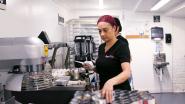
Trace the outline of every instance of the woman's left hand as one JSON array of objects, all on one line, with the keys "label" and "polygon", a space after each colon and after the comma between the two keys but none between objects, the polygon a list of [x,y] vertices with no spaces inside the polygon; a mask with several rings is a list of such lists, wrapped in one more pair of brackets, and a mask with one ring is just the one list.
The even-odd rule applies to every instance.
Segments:
[{"label": "woman's left hand", "polygon": [[106,98],[106,102],[109,103],[111,103],[113,99],[113,85],[114,87],[113,82],[114,81],[108,80],[104,85],[101,92],[102,96],[102,97]]}]

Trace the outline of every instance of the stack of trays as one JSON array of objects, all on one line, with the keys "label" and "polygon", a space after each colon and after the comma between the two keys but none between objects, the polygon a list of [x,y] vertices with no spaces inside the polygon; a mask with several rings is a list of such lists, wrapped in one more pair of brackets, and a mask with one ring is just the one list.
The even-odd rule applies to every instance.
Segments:
[{"label": "stack of trays", "polygon": [[114,100],[112,104],[123,104],[121,103],[126,104],[155,104],[155,100],[153,96],[147,91],[139,91],[135,90],[131,91],[121,90],[116,90],[115,93]]},{"label": "stack of trays", "polygon": [[[135,90],[131,91],[123,90],[115,90],[113,94],[113,100],[112,104],[155,104],[155,100],[153,96],[147,91],[139,91]],[[89,91],[77,91],[74,95],[73,99],[71,100],[70,104],[106,104],[106,100],[105,99],[101,97],[101,95],[100,91],[91,92]]]},{"label": "stack of trays", "polygon": [[53,84],[54,80],[53,82],[54,79],[50,73],[48,72],[44,72],[44,71],[42,72],[36,72],[26,73],[23,78],[22,85],[22,91],[33,91],[40,90],[52,87],[53,85],[54,87],[54,82]]}]

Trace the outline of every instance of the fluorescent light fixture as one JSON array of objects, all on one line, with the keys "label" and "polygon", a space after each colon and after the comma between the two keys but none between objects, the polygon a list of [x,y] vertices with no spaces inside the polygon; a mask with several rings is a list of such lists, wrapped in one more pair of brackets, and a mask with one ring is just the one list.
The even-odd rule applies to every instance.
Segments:
[{"label": "fluorescent light fixture", "polygon": [[155,11],[159,9],[170,1],[171,0],[160,0],[157,4],[150,9],[151,11]]},{"label": "fluorescent light fixture", "polygon": [[103,0],[99,0],[99,8],[102,9],[104,8]]}]

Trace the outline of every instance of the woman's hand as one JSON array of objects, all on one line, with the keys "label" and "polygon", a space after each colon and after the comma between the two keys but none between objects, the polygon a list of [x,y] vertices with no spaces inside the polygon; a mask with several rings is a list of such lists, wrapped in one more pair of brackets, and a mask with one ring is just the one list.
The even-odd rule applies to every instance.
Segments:
[{"label": "woman's hand", "polygon": [[95,67],[92,62],[93,61],[85,61],[83,65],[83,68],[93,70]]},{"label": "woman's hand", "polygon": [[113,88],[114,84],[112,83],[114,83],[111,79],[107,81],[104,85],[101,92],[102,96],[102,97],[106,98],[106,102],[109,103],[111,103],[113,99]]}]

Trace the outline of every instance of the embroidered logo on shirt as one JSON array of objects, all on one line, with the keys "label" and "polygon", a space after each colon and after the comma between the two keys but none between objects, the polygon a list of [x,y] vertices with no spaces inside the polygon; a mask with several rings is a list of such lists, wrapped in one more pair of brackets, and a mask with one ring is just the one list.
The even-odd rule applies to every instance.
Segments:
[{"label": "embroidered logo on shirt", "polygon": [[106,55],[105,58],[114,58],[114,56],[110,55]]}]

